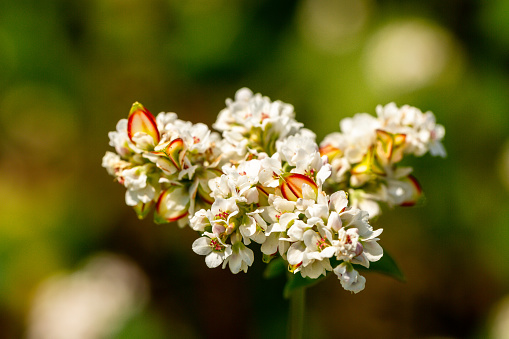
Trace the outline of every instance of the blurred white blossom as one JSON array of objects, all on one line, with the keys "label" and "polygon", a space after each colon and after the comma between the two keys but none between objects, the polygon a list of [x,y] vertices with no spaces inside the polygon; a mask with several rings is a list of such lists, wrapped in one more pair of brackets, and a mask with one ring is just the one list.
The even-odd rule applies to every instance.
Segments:
[{"label": "blurred white blossom", "polygon": [[27,321],[27,338],[32,339],[100,339],[109,337],[121,328],[127,320],[142,308],[149,298],[147,277],[134,263],[113,254],[101,254],[93,257],[82,269],[70,274],[62,274],[49,278],[40,285],[36,292]]}]

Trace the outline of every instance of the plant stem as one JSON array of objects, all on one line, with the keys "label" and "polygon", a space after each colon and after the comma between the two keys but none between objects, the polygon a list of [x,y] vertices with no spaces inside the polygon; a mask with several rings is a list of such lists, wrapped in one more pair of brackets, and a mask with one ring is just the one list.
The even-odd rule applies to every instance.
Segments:
[{"label": "plant stem", "polygon": [[304,322],[305,304],[305,287],[295,289],[291,292],[290,301],[289,311],[288,332],[288,339],[302,339],[303,337]]}]

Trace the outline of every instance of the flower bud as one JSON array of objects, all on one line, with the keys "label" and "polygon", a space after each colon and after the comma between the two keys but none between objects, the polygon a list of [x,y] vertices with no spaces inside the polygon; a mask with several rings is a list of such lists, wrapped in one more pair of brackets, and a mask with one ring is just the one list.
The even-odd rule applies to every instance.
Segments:
[{"label": "flower bud", "polygon": [[330,163],[334,158],[344,155],[343,154],[343,152],[339,149],[329,144],[328,145],[322,146],[319,149],[320,155],[322,156],[326,155]]},{"label": "flower bud", "polygon": [[284,198],[291,201],[296,201],[300,198],[304,198],[303,191],[303,185],[308,184],[315,193],[315,197],[318,192],[318,187],[314,180],[304,175],[296,173],[292,173],[283,177],[283,182],[281,185],[281,192]]},{"label": "flower bud", "polygon": [[377,137],[376,146],[376,157],[383,165],[387,165],[391,163],[396,163],[402,160],[403,154],[405,148],[406,134],[393,134],[383,130],[377,129],[376,132]]},{"label": "flower bud", "polygon": [[170,142],[164,151],[164,152],[172,162],[178,170],[182,170],[185,154],[186,153],[183,139],[179,138],[177,138]]},{"label": "flower bud", "polygon": [[156,206],[156,212],[154,218],[156,223],[165,223],[178,220],[188,215],[188,211],[190,204],[190,199],[187,188],[186,186],[171,185],[171,187],[163,191],[159,197]]},{"label": "flower bud", "polygon": [[156,145],[160,142],[160,137],[155,118],[141,103],[135,102],[132,106],[129,114],[127,130],[128,136],[131,141],[136,144],[133,138],[137,133],[145,133],[153,139],[153,144]]},{"label": "flower bud", "polygon": [[413,206],[419,201],[422,196],[422,191],[421,187],[419,183],[415,177],[411,175],[409,175],[405,178],[400,179],[401,181],[409,183],[412,188],[411,198],[405,201],[400,205],[402,206]]}]

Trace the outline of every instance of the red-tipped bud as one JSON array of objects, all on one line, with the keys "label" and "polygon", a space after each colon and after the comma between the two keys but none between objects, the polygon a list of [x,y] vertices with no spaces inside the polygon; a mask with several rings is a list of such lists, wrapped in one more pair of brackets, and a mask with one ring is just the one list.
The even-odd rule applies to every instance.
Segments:
[{"label": "red-tipped bud", "polygon": [[128,121],[128,125],[127,130],[129,139],[134,143],[133,138],[136,133],[140,132],[145,133],[153,138],[154,142],[154,146],[158,144],[160,140],[160,137],[155,118],[141,103],[135,102],[132,106],[129,114]]},{"label": "red-tipped bud", "polygon": [[341,150],[329,144],[330,145],[326,145],[319,148],[320,155],[322,156],[326,155],[328,158],[329,162],[330,162],[335,158],[338,156],[340,156],[343,154]]},{"label": "red-tipped bud", "polygon": [[415,177],[411,175],[410,175],[405,178],[399,180],[410,183],[413,189],[412,195],[410,199],[402,203],[401,206],[414,206],[421,199],[422,195],[422,191],[421,187],[419,183]]},{"label": "red-tipped bud", "polygon": [[374,153],[374,147],[372,146],[363,158],[361,162],[353,167],[351,171],[352,175],[368,175],[372,174],[385,175],[385,170],[378,160]]},{"label": "red-tipped bud", "polygon": [[396,163],[401,161],[405,147],[406,138],[406,134],[394,134],[387,132],[383,130],[376,130],[377,137],[376,156],[380,162],[384,165],[391,163]]},{"label": "red-tipped bud", "polygon": [[295,173],[291,173],[283,178],[283,182],[281,185],[281,192],[284,198],[288,200],[295,201],[299,198],[303,198],[303,184],[308,184],[315,193],[315,195],[318,194],[318,187],[316,183],[310,178],[304,175]]},{"label": "red-tipped bud", "polygon": [[162,192],[158,199],[156,206],[156,212],[154,217],[155,223],[164,223],[178,220],[188,215],[188,211],[190,204],[189,192],[185,186],[177,186],[175,185]]},{"label": "red-tipped bud", "polygon": [[170,142],[164,152],[172,162],[178,170],[182,170],[182,168],[186,151],[185,152],[185,147],[183,139],[179,138],[177,138]]}]

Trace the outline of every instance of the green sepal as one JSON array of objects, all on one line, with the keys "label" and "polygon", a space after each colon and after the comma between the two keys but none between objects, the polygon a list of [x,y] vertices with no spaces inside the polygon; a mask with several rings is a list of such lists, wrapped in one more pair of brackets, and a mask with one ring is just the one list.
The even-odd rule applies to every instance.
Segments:
[{"label": "green sepal", "polygon": [[136,212],[137,216],[140,220],[144,219],[151,211],[153,208],[155,204],[154,201],[150,201],[149,203],[145,203],[139,202],[137,205],[133,206],[134,211]]},{"label": "green sepal", "polygon": [[170,221],[160,215],[160,214],[156,212],[155,211],[153,220],[155,224],[163,224],[170,223]]}]

